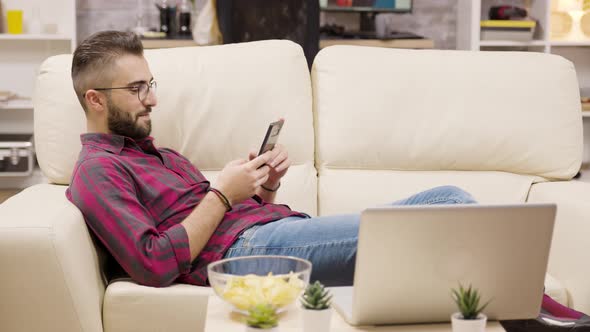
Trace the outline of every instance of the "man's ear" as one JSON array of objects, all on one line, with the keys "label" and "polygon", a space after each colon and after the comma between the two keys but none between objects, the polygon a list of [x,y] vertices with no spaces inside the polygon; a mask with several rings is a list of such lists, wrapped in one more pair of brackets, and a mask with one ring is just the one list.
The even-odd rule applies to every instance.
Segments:
[{"label": "man's ear", "polygon": [[92,89],[88,90],[87,90],[84,97],[88,110],[92,110],[100,112],[102,111],[106,111],[107,107],[106,102],[107,104],[106,96],[98,91]]}]

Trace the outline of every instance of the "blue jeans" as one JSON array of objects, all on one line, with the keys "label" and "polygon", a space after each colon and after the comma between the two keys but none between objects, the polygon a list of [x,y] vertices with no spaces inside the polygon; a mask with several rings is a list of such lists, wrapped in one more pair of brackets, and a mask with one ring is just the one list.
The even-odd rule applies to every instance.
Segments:
[{"label": "blue jeans", "polygon": [[[348,214],[305,218],[299,217],[289,217],[266,224],[252,226],[244,232],[225,254],[224,258],[257,255],[285,255],[303,258],[312,262],[312,272],[311,281],[319,280],[324,284],[330,286],[341,286],[352,285],[354,273],[360,214]],[[392,205],[422,205],[445,204],[467,204],[476,202],[470,194],[459,188],[452,186],[441,186],[414,195],[408,198],[392,203]]]}]

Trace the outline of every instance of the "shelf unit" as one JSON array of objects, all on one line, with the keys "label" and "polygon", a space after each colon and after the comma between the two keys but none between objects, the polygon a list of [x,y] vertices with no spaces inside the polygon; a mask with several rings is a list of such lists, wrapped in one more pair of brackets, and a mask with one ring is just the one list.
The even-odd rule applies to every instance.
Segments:
[{"label": "shelf unit", "polygon": [[144,49],[172,48],[173,47],[188,47],[199,46],[194,40],[190,39],[142,39],[142,42]]},{"label": "shelf unit", "polygon": [[551,11],[551,0],[536,0],[522,1],[523,4],[529,5],[529,15],[537,20],[537,26],[533,37],[533,41],[529,42],[498,41],[480,40],[480,21],[487,18],[487,14],[491,5],[497,5],[498,1],[474,0],[459,0],[457,9],[458,13],[457,24],[457,48],[465,50],[479,50],[483,47],[525,47],[530,46],[543,47],[543,51],[550,52],[549,24]]},{"label": "shelf unit", "polygon": [[543,51],[552,53],[552,47],[585,47],[590,46],[590,36],[583,36],[579,37],[575,40],[571,40],[566,37],[563,39],[551,39],[550,35],[551,25],[551,12],[558,9],[558,0],[535,0],[521,1],[524,5],[528,5],[529,15],[537,21],[534,37],[532,42],[518,42],[498,40],[499,41],[480,40],[480,20],[487,19],[487,13],[491,5],[497,5],[499,1],[492,1],[480,0],[476,1],[470,0],[459,0],[458,7],[457,38],[457,48],[465,50],[479,50],[483,47],[491,46],[496,47],[531,46],[540,46],[544,47]]},{"label": "shelf unit", "polygon": [[408,10],[404,8],[397,9],[393,8],[381,8],[368,6],[366,7],[361,7],[357,6],[353,7],[337,6],[329,6],[325,7],[321,7],[321,11],[332,12],[361,12],[384,13],[406,13]]},{"label": "shelf unit", "polygon": [[377,47],[398,48],[421,49],[430,49],[434,48],[434,41],[431,39],[391,39],[387,40],[375,39],[320,39],[319,49],[322,49],[329,46],[336,45],[347,45],[364,46]]},{"label": "shelf unit", "polygon": [[586,47],[590,46],[590,40],[586,41],[579,41],[557,40],[550,41],[538,40],[533,40],[529,42],[516,41],[498,40],[481,40],[479,43],[480,48],[483,47],[519,47],[540,46],[544,47],[546,46],[550,48],[553,47]]},{"label": "shelf unit", "polygon": [[37,166],[33,171],[32,175],[24,177],[0,177],[0,192],[6,191],[8,190],[13,191],[16,189],[23,189],[30,186],[37,184],[44,183],[48,183],[48,181],[42,173],[40,169]]},{"label": "shelf unit", "polygon": [[483,40],[479,42],[479,47],[517,47],[540,46],[544,46],[548,45],[546,41],[538,40],[534,40],[527,42],[518,41],[498,40]]},{"label": "shelf unit", "polygon": [[[561,55],[574,63],[576,70],[580,88],[590,89],[590,37],[579,37],[574,40],[563,39],[557,40],[551,39],[551,12],[558,9],[558,0],[526,0],[505,2],[494,0],[458,0],[457,13],[457,48],[464,50],[481,51],[492,50],[496,51],[501,50],[534,51]],[[530,16],[537,20],[537,25],[531,42],[523,42],[503,40],[480,40],[480,21],[487,18],[487,14],[491,6],[501,4],[519,5],[527,7]],[[584,153],[583,162],[590,163],[590,112],[584,112],[582,116],[584,125]]]},{"label": "shelf unit", "polygon": [[33,109],[33,105],[31,100],[29,99],[15,99],[4,102],[0,102],[0,110],[31,110]]},{"label": "shelf unit", "polygon": [[[33,134],[33,106],[32,102],[33,92],[39,67],[44,60],[51,56],[66,53],[72,53],[76,46],[76,0],[54,0],[50,1],[38,0],[2,0],[2,16],[6,17],[6,10],[23,10],[23,34],[0,33],[0,90],[10,91],[15,93],[20,98],[0,103],[0,133],[17,134]],[[0,172],[0,189],[12,188],[16,189],[23,188],[38,183],[47,182],[37,167],[31,176],[13,177],[3,177]],[[6,32],[6,19],[2,30]]]},{"label": "shelf unit", "polygon": [[569,47],[586,47],[590,46],[590,40],[586,41],[567,41],[563,40],[565,41],[550,41],[548,45],[553,46],[560,47],[558,46]]},{"label": "shelf unit", "polygon": [[35,40],[56,41],[60,40],[67,41],[71,41],[72,37],[70,36],[54,34],[21,34],[17,35],[4,33],[0,33],[0,41],[5,40]]}]

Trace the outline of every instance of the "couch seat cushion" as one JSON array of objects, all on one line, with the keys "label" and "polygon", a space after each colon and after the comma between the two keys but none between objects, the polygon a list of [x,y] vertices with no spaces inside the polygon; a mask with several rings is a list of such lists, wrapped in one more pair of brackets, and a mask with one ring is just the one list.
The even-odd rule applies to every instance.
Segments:
[{"label": "couch seat cushion", "polygon": [[527,198],[534,176],[522,175],[500,172],[450,171],[417,171],[330,169],[320,169],[319,181],[318,198],[319,215],[325,215],[343,213],[357,213],[367,208],[399,200],[424,190],[438,186],[447,185],[457,186],[471,193],[479,203],[490,204],[524,203]]},{"label": "couch seat cushion", "polygon": [[204,328],[208,298],[213,293],[210,288],[183,284],[176,284],[169,287],[157,288],[139,285],[129,280],[120,280],[112,283],[108,286],[105,295],[103,309],[103,323],[105,332],[162,331],[187,332],[202,331]]}]

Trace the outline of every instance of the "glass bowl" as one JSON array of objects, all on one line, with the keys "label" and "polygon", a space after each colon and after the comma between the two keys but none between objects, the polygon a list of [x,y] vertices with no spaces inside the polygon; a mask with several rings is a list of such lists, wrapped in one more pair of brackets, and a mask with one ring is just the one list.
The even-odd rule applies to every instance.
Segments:
[{"label": "glass bowl", "polygon": [[211,286],[216,294],[224,301],[232,306],[235,311],[246,313],[249,308],[258,304],[269,304],[275,307],[278,312],[282,312],[292,305],[301,294],[309,282],[312,264],[308,260],[287,256],[246,256],[220,260],[208,265],[208,276]]}]

